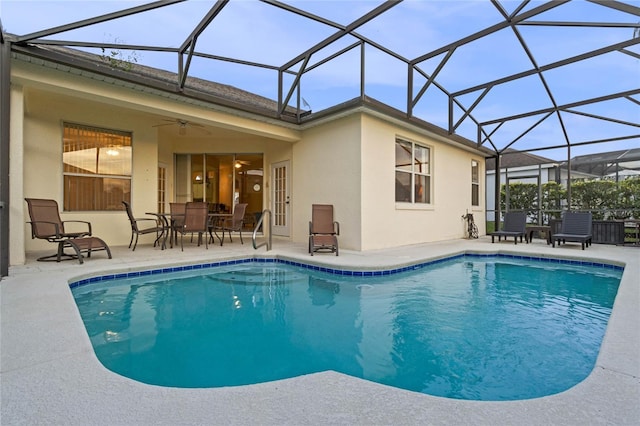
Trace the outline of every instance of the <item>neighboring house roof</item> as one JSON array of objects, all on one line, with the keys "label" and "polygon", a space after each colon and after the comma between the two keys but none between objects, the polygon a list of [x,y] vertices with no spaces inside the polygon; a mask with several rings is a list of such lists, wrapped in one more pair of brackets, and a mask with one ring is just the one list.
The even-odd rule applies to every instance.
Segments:
[{"label": "neighboring house roof", "polygon": [[[621,150],[576,156],[571,159],[570,164],[572,172],[577,172],[594,177],[611,176],[619,175],[622,176],[631,176],[640,174],[640,148],[635,149]],[[559,162],[543,157],[527,153],[514,150],[507,150],[501,158],[500,164],[501,169],[518,167],[537,166],[543,164],[551,165],[566,169],[568,165],[567,161]],[[486,161],[486,167],[487,171],[495,170],[495,158],[488,158]]]},{"label": "neighboring house roof", "polygon": [[634,175],[633,171],[640,171],[640,148],[635,149],[622,150],[578,156],[571,158],[571,169],[600,176],[611,175],[615,175],[617,170],[619,175],[621,171],[625,171],[624,175]]},{"label": "neighboring house roof", "polygon": [[[536,155],[511,149],[507,149],[500,158],[500,168],[502,169],[507,168],[522,167],[546,164],[557,165],[557,161],[551,159]],[[486,161],[486,171],[495,170],[495,158],[488,158]]]}]

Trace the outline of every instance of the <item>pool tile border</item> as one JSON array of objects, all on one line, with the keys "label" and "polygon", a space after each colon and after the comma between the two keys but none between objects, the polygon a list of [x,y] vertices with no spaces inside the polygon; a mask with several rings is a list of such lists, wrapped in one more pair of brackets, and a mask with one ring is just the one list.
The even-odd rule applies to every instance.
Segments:
[{"label": "pool tile border", "polygon": [[385,276],[423,268],[429,266],[462,258],[477,258],[484,259],[489,258],[529,260],[551,263],[595,267],[623,271],[625,266],[608,263],[569,259],[499,253],[461,253],[453,255],[391,269],[377,270],[361,270],[339,269],[305,263],[286,259],[276,258],[252,257],[206,263],[183,265],[136,271],[106,274],[77,280],[70,280],[69,285],[71,289],[84,285],[111,280],[194,270],[249,263],[270,263],[290,265],[306,269],[340,275],[362,277]]}]

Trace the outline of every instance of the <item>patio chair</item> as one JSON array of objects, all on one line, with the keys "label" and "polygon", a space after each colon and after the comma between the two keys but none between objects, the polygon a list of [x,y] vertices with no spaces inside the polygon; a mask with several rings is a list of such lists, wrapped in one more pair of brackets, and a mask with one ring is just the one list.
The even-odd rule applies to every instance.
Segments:
[{"label": "patio chair", "polygon": [[177,243],[177,238],[178,230],[183,227],[184,223],[184,217],[185,213],[186,203],[174,203],[169,203],[171,219],[170,220],[171,244],[175,240]]},{"label": "patio chair", "polygon": [[494,238],[497,236],[500,242],[502,237],[504,237],[506,241],[509,237],[514,237],[514,243],[517,244],[519,236],[521,243],[524,238],[528,244],[528,239],[526,233],[526,218],[527,216],[525,212],[509,212],[505,213],[503,229],[491,233],[492,244],[494,242]]},{"label": "patio chair", "polygon": [[148,218],[135,218],[130,205],[127,201],[122,201],[122,203],[125,207],[126,212],[130,222],[132,232],[130,241],[129,248],[133,247],[132,251],[135,251],[137,244],[139,235],[144,235],[154,233],[156,234],[156,238],[154,242],[154,247],[157,245],[164,234],[165,230],[164,226],[158,219]]},{"label": "patio chair", "polygon": [[[208,202],[188,202],[185,206],[184,222],[181,227],[176,227],[176,229],[181,235],[181,249],[183,252],[183,245],[184,235],[188,233],[195,234],[193,233],[198,233],[198,246],[200,246],[202,240],[202,236],[207,234],[208,228]],[[204,238],[206,248],[208,249],[208,239]]]},{"label": "patio chair", "polygon": [[[62,221],[59,214],[58,204],[55,200],[45,199],[25,198],[28,208],[30,220],[32,239],[41,239],[58,244],[57,254],[39,257],[38,261],[59,261],[77,259],[81,265],[83,261],[83,253],[86,253],[86,257],[91,257],[91,253],[95,251],[106,251],[110,260],[112,256],[109,247],[102,239],[92,236],[91,222],[74,220]],[[83,229],[72,231],[65,229],[65,225]],[[64,253],[67,247],[74,249],[74,254]]]},{"label": "patio chair", "polygon": [[336,256],[339,256],[339,251],[337,237],[339,234],[339,223],[334,220],[333,209],[333,205],[317,204],[312,204],[312,219],[309,223],[309,253],[313,256],[314,252],[324,251],[335,252]]},{"label": "patio chair", "polygon": [[242,230],[244,226],[244,220],[246,209],[248,204],[244,203],[240,203],[235,205],[232,216],[221,220],[216,224],[214,226],[214,231],[217,237],[217,231],[222,231],[222,238],[219,237],[221,247],[223,244],[225,232],[228,233],[230,242],[232,242],[231,232],[238,232],[240,237],[241,244],[243,244],[242,234]]},{"label": "patio chair", "polygon": [[567,211],[563,214],[560,232],[552,235],[552,247],[555,247],[556,242],[560,245],[561,243],[572,242],[580,242],[582,250],[591,245],[592,241],[592,216],[591,212],[573,212]]}]

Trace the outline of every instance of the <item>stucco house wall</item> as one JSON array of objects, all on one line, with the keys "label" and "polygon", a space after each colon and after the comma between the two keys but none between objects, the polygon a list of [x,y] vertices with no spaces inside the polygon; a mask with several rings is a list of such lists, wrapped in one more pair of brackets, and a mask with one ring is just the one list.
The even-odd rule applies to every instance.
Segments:
[{"label": "stucco house wall", "polygon": [[[132,169],[135,176],[132,180],[131,194],[134,213],[142,217],[146,211],[156,211],[158,154],[155,130],[149,120],[133,111],[124,112],[107,105],[48,92],[30,89],[25,96],[25,103],[28,113],[24,120],[24,197],[37,198],[52,198],[58,201],[61,211],[63,197],[62,158],[62,122],[65,121],[133,132],[133,146]],[[123,211],[103,212],[61,212],[61,220],[83,220],[91,222],[93,233],[111,244],[121,245],[128,242],[131,232],[128,220]],[[44,241],[31,239],[29,226],[25,224],[24,229],[27,251],[51,249],[51,244]]]},{"label": "stucco house wall", "polygon": [[[157,210],[157,181],[159,164],[167,169],[167,203],[174,197],[174,154],[179,153],[264,153],[264,208],[272,208],[270,168],[272,164],[286,160],[290,162],[290,240],[306,243],[312,203],[334,204],[336,218],[341,224],[340,247],[344,249],[366,250],[464,237],[463,215],[467,211],[481,213],[475,216],[479,229],[484,230],[484,205],[471,207],[471,160],[478,161],[480,168],[480,194],[484,194],[484,161],[481,153],[469,147],[464,147],[413,125],[366,108],[354,108],[299,126],[270,119],[253,117],[227,107],[183,101],[149,90],[123,86],[87,72],[76,73],[67,68],[52,68],[16,60],[12,63],[11,120],[11,226],[10,264],[24,263],[26,252],[52,250],[51,243],[31,239],[25,197],[56,199],[62,209],[63,191],[62,162],[62,122],[67,122],[130,132],[133,136],[132,161],[132,206],[136,217]],[[432,158],[432,203],[424,206],[395,203],[395,142],[398,137],[430,146]],[[62,220],[85,220],[92,223],[94,234],[103,238],[110,245],[127,245],[130,237],[130,227],[124,211],[61,212]],[[210,133],[204,137],[192,132],[180,137],[166,133],[157,124],[166,118],[184,118],[207,126]],[[154,236],[146,235],[141,241],[151,242]]]},{"label": "stucco house wall", "polygon": [[[340,222],[341,234],[339,238],[340,247],[357,250],[368,250],[464,237],[464,222],[461,217],[467,212],[476,212],[476,223],[481,231],[485,230],[483,205],[471,207],[471,160],[479,162],[481,180],[480,193],[483,193],[484,160],[482,156],[453,146],[435,138],[366,113],[356,112],[350,115],[304,131],[301,141],[294,144],[293,156],[294,160],[294,241],[306,241],[312,203],[334,204],[335,219]],[[428,146],[432,149],[432,203],[424,206],[395,202],[395,142],[398,137]]]},{"label": "stucco house wall", "polygon": [[347,117],[329,121],[304,131],[301,140],[293,145],[292,179],[292,211],[293,239],[297,242],[307,242],[312,204],[334,204],[334,219],[340,223],[341,232],[339,242],[341,248],[361,250],[361,175],[361,125],[359,115],[354,114]]},{"label": "stucco house wall", "polygon": [[[411,244],[461,238],[464,236],[464,222],[461,217],[467,212],[476,212],[475,219],[479,229],[484,232],[483,205],[471,207],[471,159],[478,161],[480,178],[480,194],[483,194],[484,157],[446,143],[433,135],[370,115],[363,115],[362,120],[363,167],[362,192],[363,205],[361,218],[363,239],[362,249],[367,250]],[[397,138],[415,142],[431,148],[432,174],[431,203],[426,205],[399,203],[395,203],[395,142]]]}]

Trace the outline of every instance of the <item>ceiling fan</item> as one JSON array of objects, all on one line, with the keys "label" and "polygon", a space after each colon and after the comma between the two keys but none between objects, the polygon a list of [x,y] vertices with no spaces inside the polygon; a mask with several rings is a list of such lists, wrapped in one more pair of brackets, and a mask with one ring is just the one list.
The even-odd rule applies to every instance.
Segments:
[{"label": "ceiling fan", "polygon": [[192,127],[206,134],[210,134],[210,132],[205,129],[203,125],[185,120],[179,119],[163,119],[163,121],[167,121],[167,123],[163,123],[154,125],[151,127],[157,127],[174,125],[178,126],[178,134],[182,136],[182,135],[186,135],[187,131],[187,127]]},{"label": "ceiling fan", "polygon": [[237,170],[238,169],[244,166],[247,166],[251,165],[251,162],[246,160],[235,160],[234,162],[234,166]]}]

